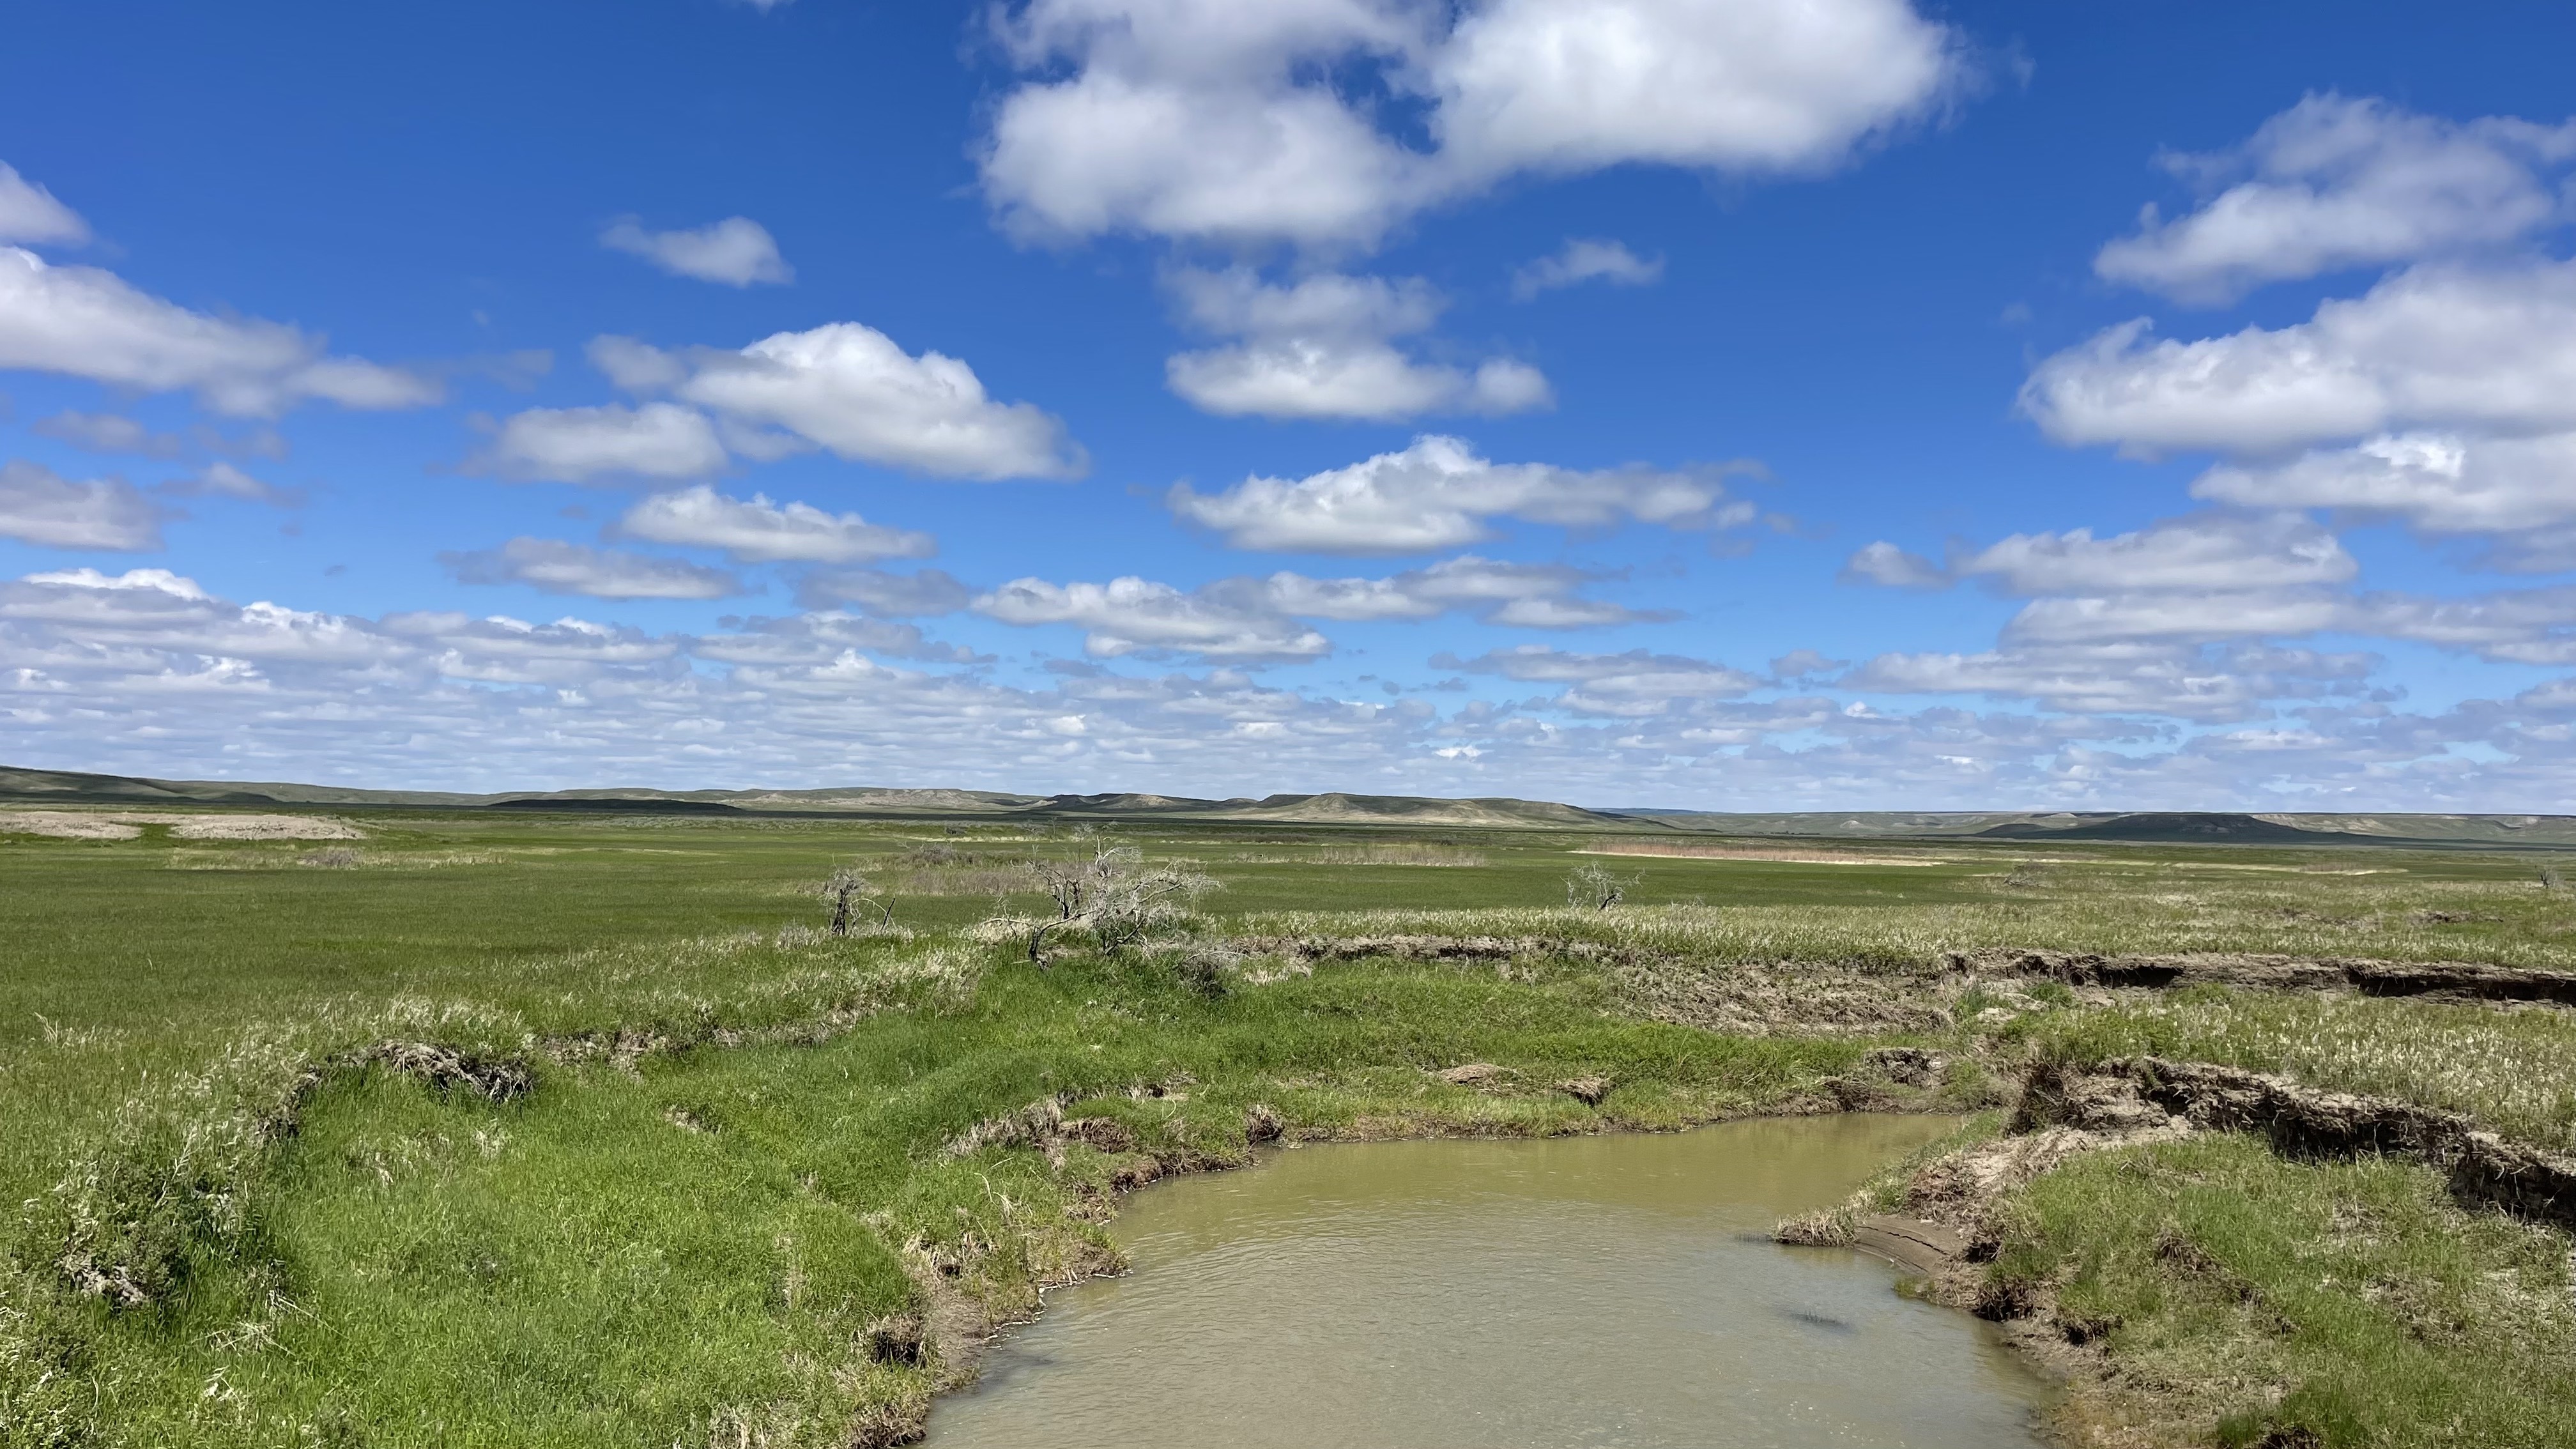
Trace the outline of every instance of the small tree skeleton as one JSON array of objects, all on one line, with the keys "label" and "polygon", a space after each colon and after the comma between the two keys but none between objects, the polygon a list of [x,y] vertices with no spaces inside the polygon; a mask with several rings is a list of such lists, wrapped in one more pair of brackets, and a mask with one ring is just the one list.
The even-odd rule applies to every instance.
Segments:
[{"label": "small tree skeleton", "polygon": [[1564,882],[1569,906],[1587,906],[1598,911],[1605,911],[1624,899],[1626,890],[1637,883],[1637,877],[1620,877],[1599,864],[1587,864],[1575,870]]},{"label": "small tree skeleton", "polygon": [[830,936],[843,939],[849,935],[852,901],[875,906],[881,911],[880,925],[890,925],[892,921],[891,901],[877,896],[871,883],[865,875],[854,868],[843,867],[836,870],[821,888],[821,894],[831,903]]},{"label": "small tree skeleton", "polygon": [[1043,862],[1034,869],[1037,880],[1057,909],[1057,916],[1027,924],[1027,959],[1043,967],[1043,946],[1050,934],[1076,926],[1087,926],[1106,949],[1119,951],[1182,913],[1185,903],[1219,887],[1218,881],[1183,865],[1146,866],[1141,851],[1131,846],[1098,847],[1089,858]]}]

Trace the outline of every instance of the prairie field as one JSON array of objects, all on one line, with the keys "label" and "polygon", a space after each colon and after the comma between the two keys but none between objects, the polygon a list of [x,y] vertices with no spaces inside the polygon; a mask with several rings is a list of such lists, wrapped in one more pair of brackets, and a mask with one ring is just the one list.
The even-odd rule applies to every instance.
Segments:
[{"label": "prairie field", "polygon": [[[0,835],[0,1203],[0,1444],[807,1445],[903,1442],[991,1325],[1031,1311],[1037,1289],[1113,1265],[1101,1227],[1121,1191],[1164,1174],[1244,1163],[1267,1139],[1671,1129],[1748,1113],[1886,1109],[1986,1112],[1962,1142],[1994,1138],[2032,1062],[2187,1059],[2434,1109],[2535,1151],[2576,1149],[2576,1026],[2558,1005],[2215,985],[2117,990],[1962,964],[1980,951],[2482,964],[2534,976],[2576,969],[2576,905],[2541,852],[2393,846],[2176,846],[2054,841],[1748,841],[1674,835],[1645,848],[1572,830],[342,811],[230,830],[212,809]],[[2310,1162],[2237,1132],[2098,1150],[2020,1185],[1993,1212],[2010,1230],[1990,1268],[2090,1314],[2119,1391],[2073,1390],[2057,1432],[2076,1443],[2566,1443],[2567,1226],[2450,1199],[2421,1162]],[[2504,1362],[2529,1410],[2462,1410],[2485,1362]],[[2269,1348],[2219,1356],[2223,1329]]]}]

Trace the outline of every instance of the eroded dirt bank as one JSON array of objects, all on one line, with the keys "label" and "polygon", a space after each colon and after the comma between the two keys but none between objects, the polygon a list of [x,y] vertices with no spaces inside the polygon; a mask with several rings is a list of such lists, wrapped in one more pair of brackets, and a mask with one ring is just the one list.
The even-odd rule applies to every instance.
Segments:
[{"label": "eroded dirt bank", "polygon": [[2048,979],[2074,986],[2164,989],[2206,984],[2270,990],[2349,990],[2372,996],[2576,1004],[2576,973],[2465,962],[2406,963],[2360,958],[2305,958],[2275,955],[2200,953],[2159,956],[2117,956],[2010,948],[1945,953],[1942,959],[1948,970],[1976,975]]}]

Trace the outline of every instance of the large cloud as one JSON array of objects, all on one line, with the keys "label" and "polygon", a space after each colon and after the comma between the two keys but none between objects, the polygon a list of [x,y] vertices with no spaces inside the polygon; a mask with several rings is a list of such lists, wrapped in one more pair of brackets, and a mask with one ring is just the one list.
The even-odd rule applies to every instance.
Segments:
[{"label": "large cloud", "polygon": [[52,372],[142,392],[192,391],[214,411],[241,416],[271,416],[310,398],[362,409],[410,408],[438,401],[443,388],[421,375],[353,358],[328,355],[324,341],[289,325],[252,318],[223,318],[187,309],[138,290],[111,273],[94,267],[49,265],[27,250],[0,246],[0,368]]},{"label": "large cloud", "polygon": [[[1002,99],[982,161],[985,191],[1009,225],[1029,236],[1082,236],[1124,230],[1179,238],[1365,246],[1418,209],[1488,188],[1516,173],[1567,173],[1640,161],[1747,174],[1831,166],[1869,137],[1924,112],[1957,74],[1950,36],[1899,0],[1598,0],[1582,4],[1498,0],[1458,15],[1422,0],[1300,0],[1251,6],[1224,0],[1031,0],[997,22],[1006,49],[1033,78]],[[1425,107],[1429,149],[1404,144],[1356,77],[1372,78]]]},{"label": "large cloud", "polygon": [[[2308,321],[2192,340],[2154,339],[2146,318],[2122,324],[2040,362],[2021,391],[2021,408],[2061,443],[2113,445],[2130,454],[2210,450],[2224,457],[2192,485],[2198,497],[2254,509],[2329,509],[2353,519],[2394,518],[2431,537],[2483,536],[2485,565],[2543,573],[2576,565],[2576,259],[2424,261],[2387,275],[2362,296],[2322,302]],[[2536,191],[2535,166],[2576,161],[2576,122],[2552,131],[2504,120],[2457,125],[2404,115],[2375,104],[2313,99],[2268,127],[2251,154],[2268,175],[2230,192],[2306,241],[2279,254],[2281,276],[2312,268],[2330,217],[2361,209],[2385,223],[2370,246],[2334,254],[2348,262],[2450,252],[2528,231],[2560,204]],[[2194,220],[2154,234],[2177,278],[2223,281],[2236,274],[2214,261],[2197,273],[2185,261],[2239,255],[2210,238],[2252,236]]]},{"label": "large cloud", "polygon": [[1720,469],[1676,472],[1640,468],[1581,471],[1544,464],[1494,464],[1461,439],[1437,435],[1418,438],[1410,447],[1295,480],[1255,476],[1220,494],[1204,495],[1179,484],[1166,497],[1177,516],[1216,531],[1234,548],[1349,554],[1418,553],[1473,544],[1493,537],[1492,520],[1503,518],[1570,527],[1602,527],[1633,521],[1675,528],[1740,523],[1752,516],[1751,505],[1728,501]]},{"label": "large cloud", "polygon": [[161,546],[160,526],[164,513],[124,479],[67,480],[39,464],[15,459],[0,466],[0,536],[54,548],[123,551],[155,550]]},{"label": "large cloud", "polygon": [[2380,100],[2315,94],[2267,122],[2241,147],[2220,154],[2166,156],[2166,168],[2218,191],[2189,214],[2166,221],[2150,206],[2137,235],[2106,244],[2095,260],[2098,274],[2196,303],[2224,303],[2261,284],[2355,267],[2419,260],[2510,243],[2566,214],[2550,173],[2576,160],[2576,122],[2552,128],[2500,117],[2462,123],[2414,114]]}]

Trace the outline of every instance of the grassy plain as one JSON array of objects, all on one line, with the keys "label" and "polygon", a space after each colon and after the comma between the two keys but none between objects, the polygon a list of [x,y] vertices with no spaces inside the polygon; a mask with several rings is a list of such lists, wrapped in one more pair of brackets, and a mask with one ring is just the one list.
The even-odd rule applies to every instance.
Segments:
[{"label": "grassy plain", "polygon": [[[1967,842],[1729,842],[1726,855],[1605,856],[1581,833],[1222,825],[1064,826],[379,812],[356,816],[364,841],[71,840],[0,836],[0,1202],[14,1204],[0,1280],[0,1444],[796,1445],[891,1439],[962,1365],[967,1328],[1027,1309],[1036,1285],[1100,1267],[1110,1194],[1145,1171],[1242,1160],[1256,1106],[1306,1136],[1651,1128],[1850,1100],[1969,1107],[1996,1101],[2020,1052],[2158,1050],[2461,1110],[2510,1135],[2565,1148],[2576,1120],[2576,1035],[2563,1012],[2203,991],[2154,998],[1944,985],[1940,953],[1995,945],[2120,953],[2226,951],[2576,967],[2576,900],[2540,886],[2539,857],[2488,851]],[[2156,1234],[2189,1194],[2091,1163],[2033,1184],[2009,1270],[2102,1283],[2138,1362],[2173,1365],[2206,1304],[2154,1288]],[[1046,908],[1024,867],[1111,842],[1196,865],[1223,885],[1150,950],[1107,953],[1069,942],[1044,971],[977,922]],[[2490,1346],[2475,1330],[2408,1335],[2461,1315],[2467,1273],[2549,1304],[2549,1229],[2480,1227],[2434,1264],[2427,1206],[2381,1256],[2314,1292],[2381,1305],[2428,1374],[2465,1373]],[[2552,1442],[2445,1437],[2437,1415],[2337,1382],[2332,1347],[2260,1358],[2155,1432],[2198,1443],[2314,1401],[2327,1443]],[[2239,1145],[2173,1179],[2216,1182],[2196,1202],[2399,1202],[2403,1175],[2317,1186],[2263,1149]],[[527,1063],[525,1095],[426,1085],[371,1048],[431,1042],[465,1064]],[[893,924],[827,938],[815,884],[853,863],[883,889]],[[1444,961],[1375,950],[1344,961],[1281,941],[1505,937],[1521,947]],[[1920,1091],[1868,1078],[1866,1051],[1915,1044],[1987,1066]],[[1613,910],[1568,909],[1563,879],[1596,862],[1632,879]],[[1467,1062],[1504,1069],[1481,1084],[1431,1075]],[[1577,1077],[1609,1084],[1596,1104],[1552,1088]],[[2294,1261],[2320,1229],[2259,1250]]]}]

